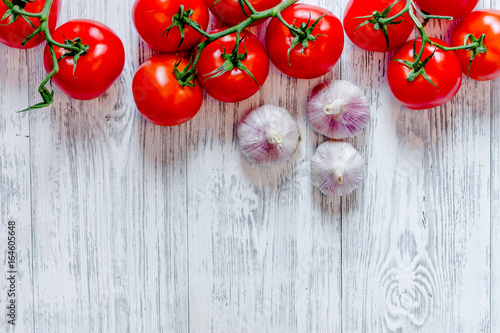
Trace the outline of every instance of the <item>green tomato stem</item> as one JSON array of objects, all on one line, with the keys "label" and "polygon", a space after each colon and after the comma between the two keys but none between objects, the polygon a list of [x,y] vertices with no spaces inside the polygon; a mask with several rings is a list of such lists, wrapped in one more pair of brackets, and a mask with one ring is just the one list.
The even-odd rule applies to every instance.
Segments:
[{"label": "green tomato stem", "polygon": [[[42,12],[38,13],[31,13],[24,10],[19,7],[19,6],[16,5],[11,8],[12,12],[20,16],[33,17],[37,18],[41,18],[42,14]],[[3,1],[4,3],[6,2],[4,1]]]},{"label": "green tomato stem", "polygon": [[287,27],[290,31],[294,31],[297,35],[304,35],[304,32],[301,30],[292,25],[285,21],[281,14],[282,13],[278,13],[276,17],[278,18],[283,25]]},{"label": "green tomato stem", "polygon": [[23,112],[48,106],[53,102],[53,91],[50,93],[46,86],[53,77],[59,70],[58,60],[54,48],[54,46],[65,49],[69,51],[80,52],[79,48],[74,46],[57,42],[52,38],[48,23],[51,8],[54,0],[46,0],[43,9],[38,13],[31,13],[22,9],[17,5],[13,5],[13,2],[8,0],[1,0],[7,7],[11,9],[13,14],[17,15],[24,18],[29,22],[29,17],[34,17],[40,19],[40,25],[21,43],[24,45],[30,40],[38,34],[41,34],[45,39],[51,54],[51,59],[53,64],[53,68],[40,85],[38,90],[40,93],[44,102],[39,103],[33,106],[27,108],[19,112]]},{"label": "green tomato stem", "polygon": [[250,10],[251,14],[258,14],[258,10],[257,12],[251,4],[249,0],[238,0],[240,1],[245,5],[246,5],[249,10]]},{"label": "green tomato stem", "polygon": [[236,33],[236,38],[235,45],[233,49],[232,54],[233,58],[236,59],[239,51],[239,47],[241,40],[241,30],[238,29]]},{"label": "green tomato stem", "polygon": [[187,20],[185,23],[202,35],[207,38],[210,37],[209,33],[205,32],[203,29],[199,28],[199,26],[192,20]]},{"label": "green tomato stem", "polygon": [[421,27],[417,27],[418,30],[421,37],[422,42],[421,45],[418,55],[415,57],[415,62],[416,62],[420,61],[423,55],[423,53],[425,50],[425,44],[427,43],[431,43],[431,41],[427,35],[422,25],[419,26]]},{"label": "green tomato stem", "polygon": [[402,16],[406,13],[408,13],[418,30],[420,36],[422,40],[422,44],[420,49],[417,55],[414,55],[415,59],[415,63],[421,60],[423,53],[425,49],[425,44],[429,44],[437,47],[442,50],[447,51],[452,51],[466,49],[472,49],[478,46],[478,43],[468,43],[470,44],[454,47],[447,47],[439,44],[430,40],[430,39],[426,33],[423,25],[417,17],[412,9],[414,8],[424,19],[443,19],[452,20],[452,17],[435,15],[429,15],[422,12],[416,5],[413,0],[406,0],[405,7],[401,11],[394,15],[390,17],[378,19],[380,24],[389,24]]},{"label": "green tomato stem", "polygon": [[404,9],[400,12],[392,17],[382,20],[383,24],[389,22],[403,15],[408,12],[419,32],[419,34],[422,40],[422,44],[418,54],[415,57],[415,62],[420,61],[423,55],[425,48],[425,44],[429,44],[435,46],[440,49],[444,51],[451,51],[467,49],[471,49],[479,45],[479,44],[475,42],[460,46],[454,47],[447,47],[435,42],[431,41],[431,40],[426,33],[423,25],[418,19],[412,9],[415,8],[424,18],[428,19],[432,18],[441,19],[452,19],[452,17],[441,16],[433,15],[428,15],[421,12],[415,4],[413,0],[406,0],[406,4]]},{"label": "green tomato stem", "polygon": [[383,19],[380,20],[380,23],[388,23],[393,21],[402,16],[411,9],[413,2],[412,0],[406,0],[406,4],[404,8],[398,13],[391,17],[390,17]]},{"label": "green tomato stem", "polygon": [[55,51],[53,45],[48,44],[50,45],[48,46],[51,54],[51,58],[53,62],[54,65],[52,70],[49,74],[42,82],[40,86],[45,86],[59,70],[59,67]]},{"label": "green tomato stem", "polygon": [[[426,22],[432,18],[452,20],[452,17],[432,15],[428,15],[422,12],[416,5],[413,0],[406,0],[405,8],[391,18],[380,18],[378,10],[371,15],[362,18],[370,18],[362,24],[360,26],[370,23],[374,24],[378,24],[384,27],[389,24],[393,24],[394,20],[407,12],[414,24],[417,28],[421,39],[421,44],[420,49],[417,54],[416,45],[417,39],[414,40],[413,49],[413,62],[400,59],[391,59],[400,63],[411,69],[406,79],[409,83],[421,76],[439,90],[439,88],[426,73],[425,68],[426,64],[432,59],[437,48],[446,52],[460,50],[470,50],[472,53],[469,64],[469,71],[473,60],[478,53],[485,53],[487,49],[483,42],[485,38],[484,34],[477,38],[471,34],[467,35],[470,43],[454,47],[445,46],[431,40],[426,33],[424,27]],[[423,55],[427,44],[435,47],[434,51],[427,58],[423,59]],[[424,24],[417,18],[415,12],[417,12],[425,19]],[[395,3],[383,10],[383,13],[388,13]],[[386,35],[387,44],[389,45],[388,36]]]},{"label": "green tomato stem", "polygon": [[439,44],[432,41],[429,41],[430,44],[435,46],[439,48],[444,51],[454,51],[459,50],[472,49],[480,45],[478,44],[480,43],[475,42],[467,44],[461,46],[451,47],[447,47]]},{"label": "green tomato stem", "polygon": [[299,33],[303,33],[300,30],[290,25],[284,21],[280,14],[285,9],[298,2],[298,0],[285,0],[278,5],[270,9],[259,12],[254,9],[248,0],[239,0],[250,10],[251,14],[249,17],[240,23],[227,29],[214,33],[208,33],[199,28],[195,22],[187,17],[183,22],[193,28],[206,38],[204,41],[197,45],[195,53],[195,57],[188,68],[186,68],[181,72],[181,76],[178,78],[181,85],[185,85],[187,81],[192,81],[195,76],[196,66],[203,51],[208,45],[220,38],[235,33],[237,34],[235,46],[232,51],[233,57],[237,58],[238,54],[239,46],[241,42],[240,38],[241,32],[255,22],[264,19],[272,17],[277,17],[291,30],[299,30]]}]

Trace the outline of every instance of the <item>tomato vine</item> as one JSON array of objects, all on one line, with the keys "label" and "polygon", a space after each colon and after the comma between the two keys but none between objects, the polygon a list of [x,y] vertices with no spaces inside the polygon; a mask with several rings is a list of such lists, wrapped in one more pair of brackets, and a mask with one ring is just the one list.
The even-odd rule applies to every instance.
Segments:
[{"label": "tomato vine", "polygon": [[[51,56],[53,65],[53,69],[41,83],[38,90],[43,101],[18,112],[25,112],[30,110],[43,108],[49,106],[54,101],[54,90],[47,88],[47,85],[59,70],[58,60],[53,46],[55,46],[68,50],[64,57],[74,57],[75,68],[79,57],[88,52],[89,46],[81,43],[79,37],[72,40],[66,40],[64,44],[56,41],[52,38],[48,21],[50,13],[54,0],[46,0],[44,7],[40,12],[36,13],[27,12],[23,9],[25,4],[33,1],[27,0],[0,0],[6,5],[8,9],[5,13],[2,19],[9,18],[9,25],[16,20],[22,18],[30,23],[34,30],[20,45],[24,45],[37,35],[40,34],[45,37]],[[36,28],[28,18],[36,18],[40,20],[40,25]]]},{"label": "tomato vine", "polygon": [[406,13],[408,13],[418,30],[422,41],[420,49],[416,51],[416,38],[415,40],[413,53],[414,55],[414,62],[397,59],[391,59],[402,63],[411,70],[407,77],[407,81],[411,82],[421,75],[430,83],[439,89],[429,78],[425,71],[425,66],[435,53],[424,59],[422,57],[427,43],[444,51],[468,50],[472,51],[469,64],[469,69],[475,57],[478,53],[484,53],[488,50],[484,44],[485,33],[478,37],[468,34],[464,44],[460,46],[451,47],[445,46],[431,40],[425,31],[425,26],[416,16],[414,10],[420,14],[424,19],[425,24],[429,19],[442,19],[451,20],[454,18],[450,16],[429,15],[420,10],[413,0],[406,0],[406,5],[401,11],[391,17],[387,17],[392,7],[403,0],[397,0],[381,12],[375,11],[370,15],[359,17],[356,18],[366,18],[367,20],[360,24],[357,28],[369,24],[373,24],[375,30],[381,30],[389,48],[389,40],[387,28],[389,26],[403,22],[399,19]]},{"label": "tomato vine", "polygon": [[240,62],[246,57],[246,53],[239,53],[239,47],[242,40],[241,35],[243,30],[259,20],[275,17],[290,30],[294,40],[289,50],[290,51],[296,46],[300,44],[303,48],[307,48],[309,42],[316,40],[319,35],[313,35],[312,31],[324,15],[320,17],[316,20],[307,24],[302,24],[298,27],[285,21],[281,15],[282,11],[299,1],[297,0],[286,0],[273,8],[258,12],[251,4],[249,0],[239,0],[242,11],[246,14],[245,7],[251,12],[244,21],[227,29],[213,33],[208,33],[201,29],[200,25],[189,17],[191,15],[186,15],[183,6],[180,6],[179,11],[172,19],[172,23],[167,29],[167,34],[172,28],[176,27],[181,30],[181,35],[183,35],[182,28],[187,25],[193,28],[206,38],[196,46],[195,54],[186,67],[181,71],[175,70],[176,76],[181,86],[193,86],[196,75],[196,66],[203,51],[207,46],[218,39],[231,34],[236,33],[236,44],[231,52],[223,55],[225,61],[223,65],[211,74],[214,76],[218,76],[234,68],[238,68],[250,75],[254,81],[258,84],[250,71]]}]

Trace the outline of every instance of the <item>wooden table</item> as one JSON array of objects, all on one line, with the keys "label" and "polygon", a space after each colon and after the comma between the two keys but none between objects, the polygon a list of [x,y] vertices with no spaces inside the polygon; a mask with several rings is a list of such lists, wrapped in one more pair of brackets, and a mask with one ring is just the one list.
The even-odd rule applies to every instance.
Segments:
[{"label": "wooden table", "polygon": [[[500,80],[478,83],[465,78],[461,90],[452,103],[427,111],[411,111],[400,106],[390,94],[385,73],[391,55],[364,52],[347,40],[342,59],[328,76],[310,81],[287,78],[272,67],[270,77],[259,93],[249,100],[235,104],[222,104],[208,97],[195,120],[174,128],[159,128],[148,123],[138,114],[131,96],[131,80],[140,63],[153,54],[139,39],[129,18],[133,0],[82,1],[65,0],[60,22],[85,17],[105,22],[123,38],[127,54],[126,68],[117,83],[100,99],[87,102],[72,100],[57,90],[54,106],[21,116],[14,111],[38,101],[37,86],[44,74],[41,58],[43,48],[20,52],[0,45],[0,125],[1,245],[4,252],[8,220],[16,221],[18,257],[17,326],[7,325],[5,315],[0,316],[0,331],[15,332],[237,332],[500,332]],[[310,88],[328,78],[346,79],[362,87],[372,103],[373,118],[363,134],[351,141],[367,160],[363,188],[344,198],[326,198],[311,186],[308,165],[316,147],[326,140],[308,126],[305,108]],[[303,138],[295,158],[281,166],[265,169],[253,169],[240,154],[234,128],[245,112],[267,102],[288,108],[298,121]],[[309,0],[341,16],[348,0]],[[453,22],[431,23],[431,34],[447,39]],[[7,298],[6,265],[1,265],[0,304],[3,309]],[[500,8],[499,0],[481,1],[479,7]],[[254,29],[262,39],[265,29]]]}]

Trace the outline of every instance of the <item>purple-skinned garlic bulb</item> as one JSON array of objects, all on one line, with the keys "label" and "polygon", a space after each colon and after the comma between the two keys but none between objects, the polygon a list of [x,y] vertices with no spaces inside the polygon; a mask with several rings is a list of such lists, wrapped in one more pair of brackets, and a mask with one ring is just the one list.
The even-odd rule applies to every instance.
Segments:
[{"label": "purple-skinned garlic bulb", "polygon": [[244,117],[238,127],[237,132],[239,140],[239,145],[242,152],[247,158],[251,164],[261,167],[268,166],[289,160],[296,151],[300,140],[300,136],[297,124],[286,109],[272,105],[264,105],[250,111]]},{"label": "purple-skinned garlic bulb", "polygon": [[334,80],[318,84],[313,90],[307,108],[309,122],[315,131],[332,139],[341,139],[353,137],[360,133],[370,120],[370,106],[367,97],[362,93],[361,89],[349,82],[341,80]]},{"label": "purple-skinned garlic bulb", "polygon": [[360,186],[362,182],[365,162],[363,158],[358,152],[350,143],[341,141],[327,141],[319,146],[312,158],[311,163],[311,180],[314,186],[318,188],[323,194],[330,196],[343,196],[347,195]]}]

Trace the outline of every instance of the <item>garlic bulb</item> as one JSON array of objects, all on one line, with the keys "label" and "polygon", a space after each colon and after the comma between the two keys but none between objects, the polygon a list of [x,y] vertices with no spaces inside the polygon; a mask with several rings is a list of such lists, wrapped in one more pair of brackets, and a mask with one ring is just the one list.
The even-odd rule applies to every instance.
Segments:
[{"label": "garlic bulb", "polygon": [[297,124],[286,109],[272,105],[264,105],[250,111],[243,119],[239,125],[237,131],[241,151],[253,165],[260,166],[268,166],[288,160],[296,151],[300,140],[300,136]]},{"label": "garlic bulb", "polygon": [[364,159],[350,143],[341,141],[327,141],[319,146],[312,158],[311,163],[311,178],[313,185],[326,195],[331,196],[343,196],[348,194],[361,185],[363,177],[364,165]]},{"label": "garlic bulb", "polygon": [[309,121],[314,130],[321,134],[333,139],[340,139],[353,137],[361,132],[370,119],[370,106],[368,100],[361,90],[356,86],[349,82],[341,80],[329,81],[319,84],[313,89],[308,105],[307,110]]}]

